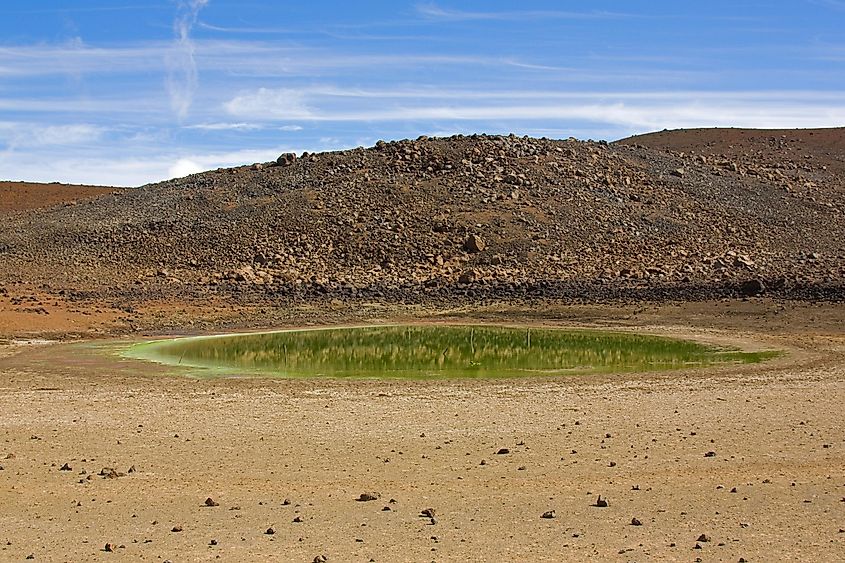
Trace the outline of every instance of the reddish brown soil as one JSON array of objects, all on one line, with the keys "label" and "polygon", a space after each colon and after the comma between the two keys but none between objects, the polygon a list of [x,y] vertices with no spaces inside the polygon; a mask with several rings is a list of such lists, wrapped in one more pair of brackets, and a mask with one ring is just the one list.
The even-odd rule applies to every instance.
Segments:
[{"label": "reddish brown soil", "polygon": [[638,145],[668,151],[702,155],[717,154],[738,158],[750,155],[759,155],[763,161],[783,156],[784,151],[791,152],[818,167],[827,166],[829,170],[840,174],[845,172],[845,127],[817,129],[759,129],[709,128],[662,131],[640,135],[617,141],[618,144]]},{"label": "reddish brown soil", "polygon": [[102,195],[115,192],[118,188],[95,186],[88,186],[54,183],[48,184],[21,182],[0,181],[0,215],[15,212],[50,207],[58,204],[75,202],[93,199]]}]

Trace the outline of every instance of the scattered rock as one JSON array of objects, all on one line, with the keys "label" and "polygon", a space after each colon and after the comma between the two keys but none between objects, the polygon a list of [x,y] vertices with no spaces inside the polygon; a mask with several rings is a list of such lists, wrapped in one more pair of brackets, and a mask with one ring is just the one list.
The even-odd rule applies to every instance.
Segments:
[{"label": "scattered rock", "polygon": [[207,507],[215,507],[219,506],[219,503],[215,501],[210,497],[209,497],[205,500],[204,505]]},{"label": "scattered rock", "polygon": [[716,452],[714,451],[709,451],[705,453],[704,456],[705,457],[709,458],[710,457],[714,457],[716,456]]},{"label": "scattered rock", "polygon": [[641,526],[642,524],[642,523],[638,518],[634,517],[633,519],[632,517],[631,524],[633,526]]},{"label": "scattered rock", "polygon": [[432,508],[426,508],[421,511],[420,515],[423,517],[434,518],[435,516],[435,510]]},{"label": "scattered rock", "polygon": [[266,535],[274,535],[276,532],[275,528],[271,526],[266,529],[264,533]]},{"label": "scattered rock", "polygon": [[541,518],[546,519],[552,519],[556,517],[556,513],[555,510],[551,510],[544,512],[541,516]]},{"label": "scattered rock", "polygon": [[104,546],[103,551],[106,552],[110,553],[114,551],[114,547],[113,544],[109,543],[106,543]]},{"label": "scattered rock", "polygon": [[296,153],[282,153],[276,160],[276,165],[281,166],[288,166],[293,164],[296,160]]},{"label": "scattered rock", "polygon": [[181,532],[183,531],[183,527],[180,525],[176,525],[171,528],[171,532]]},{"label": "scattered rock", "polygon": [[609,505],[607,500],[602,498],[601,495],[599,495],[594,505],[594,506],[603,508],[608,506]]},{"label": "scattered rock", "polygon": [[507,448],[501,448],[496,452],[498,456],[499,455],[503,455],[511,453],[509,452],[511,451]]},{"label": "scattered rock", "polygon": [[742,295],[750,297],[755,296],[762,294],[765,290],[765,286],[761,280],[757,279],[752,279],[746,281],[741,284],[740,289]]},{"label": "scattered rock", "polygon": [[62,465],[59,470],[62,471],[72,471],[72,467],[67,463],[66,463]]},{"label": "scattered rock", "polygon": [[475,234],[471,234],[466,240],[464,244],[464,249],[468,252],[473,253],[477,253],[482,252],[486,248],[486,244],[482,237]]},{"label": "scattered rock", "polygon": [[701,534],[697,539],[698,540],[695,541],[704,543],[712,541],[711,540],[711,538],[705,534]]},{"label": "scattered rock", "polygon": [[375,492],[364,492],[359,495],[357,501],[362,502],[374,501],[380,499],[380,494]]}]

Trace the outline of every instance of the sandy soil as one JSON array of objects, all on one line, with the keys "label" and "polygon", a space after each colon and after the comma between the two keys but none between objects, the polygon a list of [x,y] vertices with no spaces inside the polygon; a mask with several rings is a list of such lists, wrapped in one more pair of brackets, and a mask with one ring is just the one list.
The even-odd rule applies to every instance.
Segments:
[{"label": "sandy soil", "polygon": [[[427,312],[428,320],[466,319],[618,327],[790,351],[788,355],[767,365],[620,377],[539,379],[476,382],[372,382],[253,380],[202,380],[176,376],[162,367],[114,359],[108,355],[120,342],[57,343],[5,341],[0,357],[0,560],[76,561],[145,560],[311,561],[323,554],[331,561],[564,560],[842,561],[845,556],[845,434],[841,423],[845,386],[845,306],[754,301],[637,307],[537,307]],[[594,507],[598,495],[608,499],[608,507]],[[378,499],[356,501],[365,491]],[[434,520],[419,514],[433,508]]]},{"label": "sandy soil", "polygon": [[120,188],[75,185],[54,183],[46,184],[23,182],[0,181],[0,215],[15,212],[62,204],[72,204],[82,201],[89,200],[102,195],[114,192]]}]

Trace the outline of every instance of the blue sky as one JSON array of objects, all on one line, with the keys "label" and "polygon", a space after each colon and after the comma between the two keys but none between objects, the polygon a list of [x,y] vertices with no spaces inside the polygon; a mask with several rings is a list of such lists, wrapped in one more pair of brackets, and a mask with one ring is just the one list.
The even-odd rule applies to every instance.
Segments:
[{"label": "blue sky", "polygon": [[702,2],[652,1],[393,1],[123,0],[4,0],[0,5],[0,179],[135,185],[212,168],[269,160],[286,151],[317,151],[375,144],[375,140],[480,132],[605,139],[665,128],[721,126],[758,127],[817,127],[845,125],[845,0],[715,1]]}]

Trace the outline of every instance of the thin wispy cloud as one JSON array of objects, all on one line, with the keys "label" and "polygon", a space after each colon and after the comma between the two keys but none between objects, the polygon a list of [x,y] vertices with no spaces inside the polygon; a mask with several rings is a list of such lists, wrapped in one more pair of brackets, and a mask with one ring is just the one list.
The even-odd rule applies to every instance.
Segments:
[{"label": "thin wispy cloud", "polygon": [[14,150],[22,148],[34,148],[64,146],[70,146],[87,143],[91,143],[100,140],[105,132],[104,128],[89,124],[74,124],[43,126],[29,122],[0,122],[0,144],[5,145],[5,150]]},{"label": "thin wispy cloud", "polygon": [[71,6],[66,6],[58,8],[23,9],[21,10],[4,10],[4,12],[12,14],[53,14],[76,13],[120,12],[127,11],[148,10],[162,7],[162,3],[156,4],[144,4],[113,6],[97,6],[93,7]]},{"label": "thin wispy cloud", "polygon": [[416,6],[417,13],[428,19],[447,21],[498,20],[505,21],[543,19],[609,19],[631,17],[630,14],[602,11],[571,11],[549,10],[524,10],[502,11],[467,11],[444,8],[434,3],[421,3]]},{"label": "thin wispy cloud", "polygon": [[845,0],[809,0],[810,4],[827,7],[832,9],[845,11]]},{"label": "thin wispy cloud", "polygon": [[509,92],[436,91],[420,92],[415,96],[409,91],[375,91],[322,88],[301,90],[285,89],[276,90],[262,89],[237,96],[224,106],[231,116],[267,122],[292,119],[315,122],[421,122],[429,120],[518,122],[551,122],[584,121],[622,128],[660,129],[664,128],[732,126],[769,128],[790,127],[822,127],[834,122],[845,122],[845,98],[842,93],[748,92],[696,92],[692,91],[613,93]]},{"label": "thin wispy cloud", "polygon": [[209,0],[179,0],[177,14],[174,24],[174,30],[176,34],[176,45],[166,58],[168,70],[166,85],[171,100],[171,104],[180,121],[185,119],[192,104],[198,83],[198,71],[194,55],[195,47],[190,35],[198,17],[199,11],[208,4]]},{"label": "thin wispy cloud", "polygon": [[193,129],[209,131],[252,131],[262,129],[261,125],[254,123],[231,123],[219,122],[217,123],[204,123],[184,126],[187,129]]},{"label": "thin wispy cloud", "polygon": [[320,119],[305,103],[306,92],[293,89],[273,89],[261,88],[256,91],[242,94],[237,96],[225,104],[225,108],[228,113],[235,116],[243,116],[261,119],[264,116],[284,120],[303,120]]},{"label": "thin wispy cloud", "polygon": [[199,21],[196,26],[207,30],[223,33],[240,34],[284,34],[307,33],[307,31],[290,28],[272,27],[237,27],[221,26]]}]

